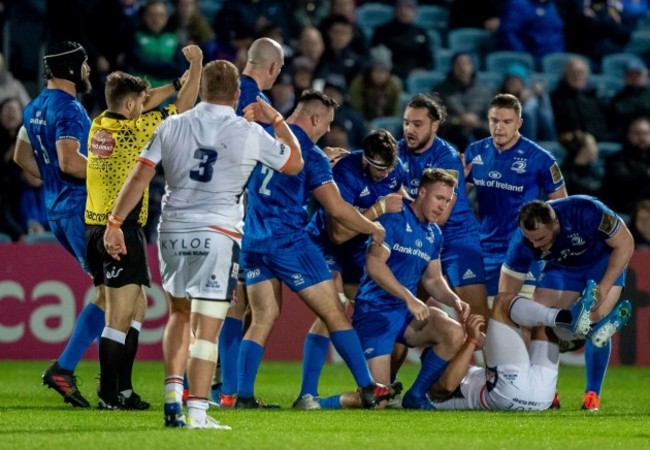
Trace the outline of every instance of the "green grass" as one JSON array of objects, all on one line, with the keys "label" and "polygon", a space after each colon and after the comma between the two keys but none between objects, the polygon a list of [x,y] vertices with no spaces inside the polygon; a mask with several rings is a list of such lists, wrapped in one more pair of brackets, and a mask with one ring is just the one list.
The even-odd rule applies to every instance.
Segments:
[{"label": "green grass", "polygon": [[[162,363],[140,362],[136,364],[134,381],[139,393],[153,404],[150,411],[137,412],[78,410],[64,404],[58,394],[40,385],[40,375],[49,362],[1,361],[0,368],[0,449],[133,449],[182,449],[186,448],[235,449],[393,449],[398,448],[421,449],[538,449],[542,448],[573,449],[650,449],[650,368],[616,367],[609,368],[600,412],[587,414],[579,409],[585,369],[562,366],[560,376],[561,410],[536,413],[492,412],[428,412],[395,410],[373,411],[292,411],[290,406],[299,389],[300,367],[297,363],[263,363],[258,377],[257,392],[264,400],[283,405],[281,411],[228,411],[210,410],[210,414],[232,427],[232,431],[190,431],[164,428],[162,424]],[[350,389],[354,382],[344,366],[327,364],[321,384],[321,396]],[[84,361],[77,372],[86,383],[80,388],[92,404],[96,403],[94,378],[98,370],[97,363]],[[402,370],[401,379],[407,387],[414,378],[417,366],[407,365]]]}]

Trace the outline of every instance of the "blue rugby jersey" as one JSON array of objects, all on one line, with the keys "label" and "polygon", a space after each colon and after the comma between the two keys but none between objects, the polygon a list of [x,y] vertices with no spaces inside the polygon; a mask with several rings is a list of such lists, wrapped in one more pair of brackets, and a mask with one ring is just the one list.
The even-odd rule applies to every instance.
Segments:
[{"label": "blue rugby jersey", "polygon": [[510,150],[499,152],[494,146],[492,138],[487,138],[471,144],[465,152],[465,160],[467,164],[472,163],[472,168],[466,180],[476,188],[479,210],[479,219],[481,242],[485,256],[505,254],[510,240],[518,225],[516,220],[520,207],[530,200],[539,199],[542,193],[551,194],[564,186],[564,180],[556,160],[551,154],[527,138],[521,137]]},{"label": "blue rugby jersey", "polygon": [[547,266],[589,268],[611,255],[612,248],[604,242],[613,236],[620,228],[622,219],[600,201],[593,197],[578,195],[549,201],[555,212],[560,225],[560,229],[551,249],[547,252],[536,249],[526,240],[520,227],[516,232],[509,247],[504,265],[510,270],[519,274],[525,274],[534,260],[547,260]]},{"label": "blue rugby jersey", "polygon": [[[363,212],[369,208],[381,198],[389,194],[398,192],[402,185],[406,183],[406,172],[399,161],[387,177],[379,181],[374,181],[368,175],[362,164],[363,150],[357,150],[338,162],[333,169],[333,176],[343,199]],[[334,248],[337,255],[344,255],[356,261],[365,261],[367,235],[359,235]],[[326,212],[320,207],[310,221],[307,227],[307,231],[311,236],[324,241],[329,241],[326,228]]]},{"label": "blue rugby jersey", "polygon": [[[305,168],[297,175],[290,176],[277,172],[262,164],[258,164],[254,170],[247,186],[248,193],[242,249],[247,252],[262,253],[272,253],[292,245],[301,239],[308,239],[305,227],[309,221],[305,206],[312,191],[321,186],[333,182],[332,170],[327,156],[309,137],[299,126],[291,124],[290,127],[300,143]],[[273,135],[272,126],[266,130]]]},{"label": "blue rugby jersey", "polygon": [[408,149],[406,143],[403,139],[398,142],[399,155],[408,174],[408,182],[407,191],[414,199],[417,195],[420,180],[425,169],[432,168],[438,168],[446,170],[456,178],[458,183],[454,191],[456,202],[447,221],[441,228],[444,236],[459,233],[467,234],[477,232],[479,227],[466,195],[466,186],[463,165],[458,153],[448,142],[436,136],[431,147],[422,153],[417,154]]},{"label": "blue rugby jersey", "polygon": [[61,139],[73,139],[79,141],[81,154],[87,155],[88,134],[91,125],[91,121],[83,106],[71,95],[59,89],[44,89],[35,99],[26,106],[23,112],[23,121],[33,148],[41,176],[44,181],[45,201],[48,212],[48,219],[55,220],[75,215],[85,208],[86,196],[86,179],[78,179],[65,174],[61,170],[56,149],[56,142]]},{"label": "blue rugby jersey", "polygon": [[254,79],[247,75],[241,75],[240,80],[240,96],[236,111],[237,116],[243,116],[243,109],[250,104],[256,102],[258,96],[268,103],[271,104],[270,100],[260,89]]},{"label": "blue rugby jersey", "polygon": [[[401,213],[387,214],[378,219],[387,231],[383,245],[391,253],[386,263],[398,281],[415,295],[418,284],[429,263],[440,258],[440,253],[443,242],[443,237],[439,227],[426,221],[419,221],[411,208],[410,204],[405,200],[403,209]],[[355,303],[355,308],[363,312],[406,308],[406,304],[401,300],[388,293],[381,288],[364,272],[359,288]]]}]

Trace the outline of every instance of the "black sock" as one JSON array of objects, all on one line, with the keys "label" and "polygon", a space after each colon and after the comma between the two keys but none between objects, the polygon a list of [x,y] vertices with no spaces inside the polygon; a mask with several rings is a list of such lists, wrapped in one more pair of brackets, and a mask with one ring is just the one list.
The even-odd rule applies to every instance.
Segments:
[{"label": "black sock", "polygon": [[563,309],[557,313],[555,320],[556,325],[569,325],[571,324],[573,319],[569,310]]},{"label": "black sock", "polygon": [[131,326],[128,332],[126,338],[124,350],[119,370],[118,385],[118,392],[120,392],[133,389],[132,384],[132,371],[138,348],[139,338],[139,331]]},{"label": "black sock", "polygon": [[117,399],[118,378],[120,362],[124,351],[125,345],[105,337],[100,337],[99,348],[100,370],[101,371],[99,396],[107,403],[115,403]]}]

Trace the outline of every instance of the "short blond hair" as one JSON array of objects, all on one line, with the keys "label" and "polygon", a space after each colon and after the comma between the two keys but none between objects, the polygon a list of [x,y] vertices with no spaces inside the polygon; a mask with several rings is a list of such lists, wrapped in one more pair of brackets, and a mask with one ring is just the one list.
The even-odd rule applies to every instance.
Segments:
[{"label": "short blond hair", "polygon": [[239,71],[235,65],[228,61],[224,60],[216,60],[208,63],[203,69],[201,83],[201,95],[203,100],[208,101],[229,102],[234,100],[240,85]]}]

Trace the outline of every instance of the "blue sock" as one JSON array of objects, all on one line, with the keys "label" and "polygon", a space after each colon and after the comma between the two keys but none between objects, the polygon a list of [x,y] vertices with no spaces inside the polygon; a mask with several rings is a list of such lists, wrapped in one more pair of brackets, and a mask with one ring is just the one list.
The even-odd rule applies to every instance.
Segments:
[{"label": "blue sock", "polygon": [[586,376],[587,380],[585,392],[594,391],[600,396],[600,394],[611,354],[611,338],[606,345],[601,348],[596,348],[588,338],[585,347]]},{"label": "blue sock", "polygon": [[105,326],[105,316],[103,310],[93,303],[89,303],[84,308],[77,319],[73,332],[64,350],[57,360],[60,367],[64,369],[74,371],[79,362],[92,342],[99,338]]},{"label": "blue sock", "polygon": [[241,344],[243,336],[243,321],[230,317],[226,317],[223,324],[219,340],[219,354],[221,363],[222,385],[222,393],[228,395],[234,395],[237,391],[237,363]]},{"label": "blue sock", "polygon": [[356,382],[359,387],[365,387],[369,385],[373,382],[358,336],[353,329],[335,331],[330,334],[331,341],[337,351],[341,356],[350,370]]},{"label": "blue sock", "polygon": [[320,400],[321,409],[341,409],[340,399],[341,395],[335,395],[330,397],[324,398]]},{"label": "blue sock", "polygon": [[421,359],[421,368],[414,382],[409,391],[419,397],[424,397],[431,385],[433,383],[437,380],[448,365],[448,361],[441,358],[430,348],[425,349]]},{"label": "blue sock", "polygon": [[314,396],[318,396],[318,385],[321,372],[326,360],[330,342],[329,338],[320,335],[309,333],[306,337],[303,350],[302,377],[302,383],[299,398],[306,394],[310,394]]},{"label": "blue sock", "polygon": [[243,339],[241,345],[237,364],[238,370],[237,383],[238,381],[237,396],[244,398],[249,398],[254,397],[254,386],[257,373],[263,357],[264,349],[261,345],[251,340]]}]

